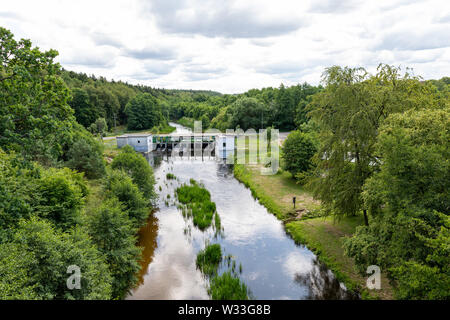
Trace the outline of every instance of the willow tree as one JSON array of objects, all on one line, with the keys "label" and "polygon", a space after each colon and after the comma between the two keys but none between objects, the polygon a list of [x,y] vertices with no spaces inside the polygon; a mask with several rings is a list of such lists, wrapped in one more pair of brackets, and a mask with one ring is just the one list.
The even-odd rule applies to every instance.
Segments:
[{"label": "willow tree", "polygon": [[322,80],[327,88],[315,95],[310,105],[310,115],[320,128],[320,147],[315,157],[316,164],[315,177],[311,182],[315,197],[320,199],[325,209],[338,216],[347,215],[354,215],[363,210],[365,223],[368,226],[367,211],[363,204],[361,194],[364,183],[379,166],[382,157],[376,154],[374,145],[376,141],[379,126],[388,115],[394,113],[413,108],[431,107],[437,104],[435,96],[435,89],[428,84],[420,82],[418,78],[412,76],[407,72],[402,75],[399,68],[386,65],[379,65],[376,75],[370,75],[364,68],[344,68],[336,66],[325,69]]}]

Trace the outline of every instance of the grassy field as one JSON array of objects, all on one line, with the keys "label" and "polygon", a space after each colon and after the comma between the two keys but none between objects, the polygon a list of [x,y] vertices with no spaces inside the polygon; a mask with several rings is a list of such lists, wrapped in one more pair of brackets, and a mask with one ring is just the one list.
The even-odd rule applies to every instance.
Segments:
[{"label": "grassy field", "polygon": [[109,162],[119,153],[119,149],[117,147],[117,143],[115,138],[113,139],[107,140],[103,140],[103,144],[104,148],[103,153],[107,161]]},{"label": "grassy field", "polygon": [[[316,253],[321,261],[325,263],[334,273],[338,279],[344,283],[351,290],[359,291],[363,298],[371,299],[375,298],[382,299],[393,299],[392,289],[385,275],[382,275],[382,290],[367,290],[366,285],[366,277],[361,275],[356,271],[353,259],[345,255],[342,245],[344,237],[350,237],[354,232],[356,227],[363,224],[363,216],[347,217],[343,218],[338,221],[331,217],[306,218],[309,212],[318,212],[320,208],[320,203],[314,200],[307,190],[296,184],[289,173],[282,171],[275,175],[260,175],[261,166],[235,165],[234,171],[236,178],[250,188],[254,197],[258,199],[267,209],[285,223],[287,231],[297,243],[306,244],[308,248]],[[292,197],[296,197],[296,209],[293,208]]]}]

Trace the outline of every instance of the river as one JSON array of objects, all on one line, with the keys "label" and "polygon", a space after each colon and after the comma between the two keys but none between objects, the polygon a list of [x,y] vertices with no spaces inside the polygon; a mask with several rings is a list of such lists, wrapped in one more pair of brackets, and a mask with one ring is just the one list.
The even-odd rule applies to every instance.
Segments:
[{"label": "river", "polygon": [[[237,266],[242,266],[242,272],[238,272],[240,277],[250,290],[250,297],[254,299],[349,299],[354,296],[349,294],[342,283],[338,282],[331,271],[318,261],[314,253],[304,246],[296,244],[286,233],[282,223],[256,200],[252,196],[250,190],[236,180],[228,167],[213,160],[174,160],[170,158],[151,155],[150,161],[154,168],[157,192],[159,192],[158,209],[151,216],[148,223],[140,232],[139,245],[144,248],[139,285],[131,291],[127,299],[209,299],[207,292],[207,281],[196,267],[195,261],[197,252],[205,247],[207,242],[220,244],[225,255],[231,255]],[[184,218],[174,200],[175,189],[183,183],[188,183],[191,178],[203,183],[210,193],[221,219],[223,230],[218,236],[212,229],[202,232],[194,226],[191,219]],[[190,130],[179,125],[171,123],[181,133]],[[178,180],[167,180],[165,175],[170,172],[176,176]],[[225,263],[219,268],[219,273],[228,268]]]}]

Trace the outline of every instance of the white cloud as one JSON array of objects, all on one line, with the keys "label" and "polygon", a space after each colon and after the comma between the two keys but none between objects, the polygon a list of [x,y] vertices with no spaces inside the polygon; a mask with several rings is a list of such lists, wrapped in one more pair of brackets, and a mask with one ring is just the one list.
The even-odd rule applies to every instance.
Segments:
[{"label": "white cloud", "polygon": [[104,0],[50,1],[17,0],[3,3],[0,12],[0,25],[9,29],[19,38],[29,38],[42,49],[54,48],[60,52],[58,59],[66,69],[157,87],[193,89],[209,89],[226,93],[243,92],[251,88],[277,86],[282,82],[289,85],[306,81],[317,85],[324,68],[334,65],[363,66],[372,71],[380,62],[414,68],[415,73],[427,79],[448,76],[450,72],[450,45],[448,35],[450,31],[450,3],[445,0],[415,1],[396,0],[366,1],[340,1],[330,0],[314,1],[278,0],[218,1],[212,0],[118,0],[113,2]]}]

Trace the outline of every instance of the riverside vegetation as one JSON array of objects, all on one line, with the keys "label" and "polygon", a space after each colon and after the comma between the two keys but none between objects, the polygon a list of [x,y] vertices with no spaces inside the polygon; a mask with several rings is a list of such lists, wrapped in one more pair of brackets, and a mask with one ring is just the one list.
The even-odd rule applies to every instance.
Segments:
[{"label": "riverside vegetation", "polygon": [[[239,278],[235,270],[235,267],[231,270],[226,271],[219,276],[217,272],[220,264],[223,260],[221,246],[218,244],[209,244],[197,254],[196,264],[200,271],[209,278],[209,287],[208,292],[213,300],[248,300],[248,288]],[[242,266],[239,271],[242,272]],[[228,256],[227,261],[230,261]]]},{"label": "riverside vegetation", "polygon": [[[449,173],[449,140],[450,78],[424,81],[395,67],[381,64],[373,76],[362,68],[332,67],[325,69],[321,86],[311,86],[306,83],[288,87],[253,89],[238,95],[223,95],[213,91],[168,90],[128,84],[64,70],[55,61],[56,50],[41,51],[28,40],[16,40],[10,31],[0,27],[0,275],[0,299],[120,299],[135,284],[140,250],[136,245],[137,228],[145,222],[155,197],[153,171],[143,157],[128,148],[118,151],[107,144],[105,149],[97,137],[128,131],[171,131],[167,121],[202,121],[203,128],[216,128],[222,131],[229,128],[256,129],[271,127],[291,131],[282,149],[282,171],[274,176],[259,176],[252,166],[235,165],[235,176],[245,183],[267,208],[286,223],[287,229],[296,241],[307,243],[349,288],[362,291],[367,265],[378,264],[384,273],[382,291],[371,295],[376,297],[410,299],[448,299],[450,294]],[[206,228],[214,222],[216,230],[221,221],[209,196],[193,183],[178,195],[187,204],[192,191],[199,197],[197,204],[190,209],[199,228]],[[82,291],[70,291],[65,287],[66,267],[75,264],[83,270]],[[291,209],[294,194],[300,201],[296,210]]]}]

